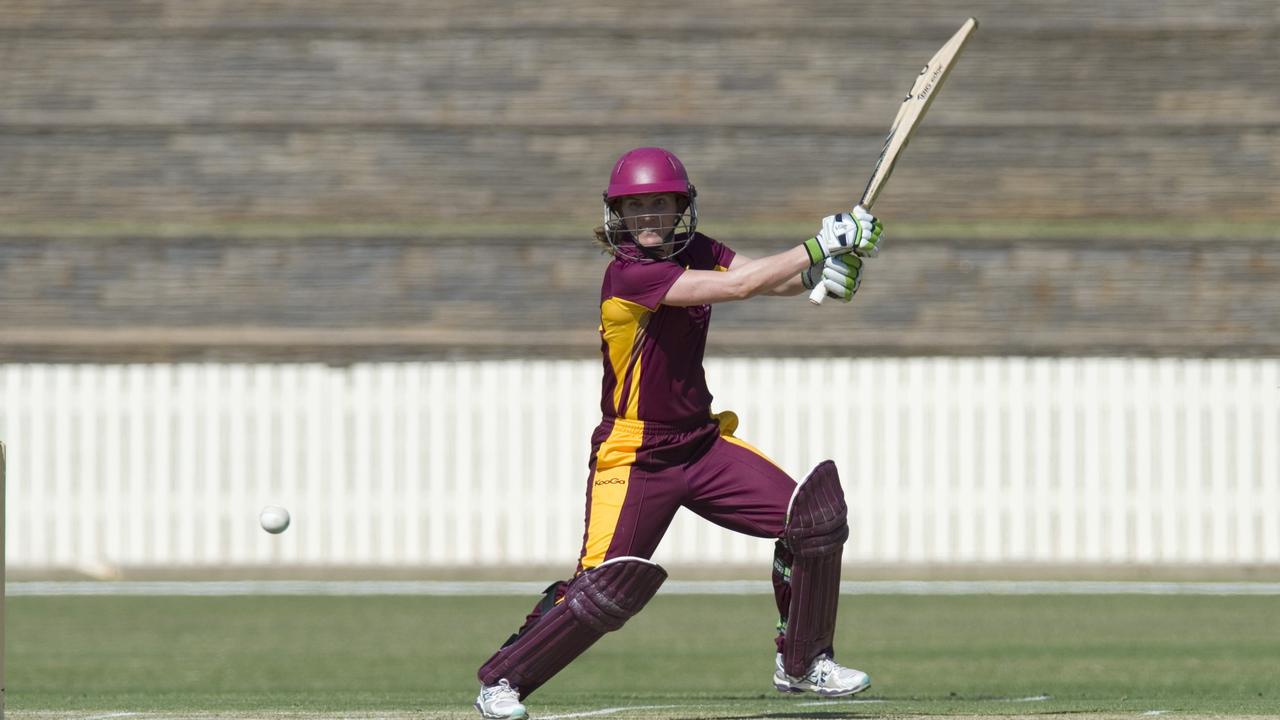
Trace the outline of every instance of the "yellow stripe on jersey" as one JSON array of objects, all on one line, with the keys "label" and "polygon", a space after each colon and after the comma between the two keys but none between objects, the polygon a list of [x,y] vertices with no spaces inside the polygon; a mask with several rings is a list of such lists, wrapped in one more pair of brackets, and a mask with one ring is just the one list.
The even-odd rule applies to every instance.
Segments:
[{"label": "yellow stripe on jersey", "polygon": [[[638,418],[639,358],[641,343],[651,311],[640,304],[612,296],[601,304],[601,332],[608,349],[610,365],[614,375],[613,406],[617,415],[622,418]],[[627,383],[629,371],[632,376],[630,392],[624,403],[622,392]]]},{"label": "yellow stripe on jersey", "polygon": [[592,478],[587,535],[580,564],[584,570],[595,567],[603,562],[615,534],[622,508],[626,498],[632,466],[643,438],[644,422],[617,419],[609,436],[596,452],[596,470]]},{"label": "yellow stripe on jersey", "polygon": [[[625,407],[620,408],[620,418],[639,420],[638,412],[639,394],[642,368],[640,355],[636,351],[630,381],[630,389]],[[638,337],[636,347],[640,346]]]}]

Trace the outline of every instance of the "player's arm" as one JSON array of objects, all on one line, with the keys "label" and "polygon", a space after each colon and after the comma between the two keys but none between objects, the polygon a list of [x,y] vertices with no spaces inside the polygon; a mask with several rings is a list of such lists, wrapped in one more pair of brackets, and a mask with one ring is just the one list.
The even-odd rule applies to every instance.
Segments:
[{"label": "player's arm", "polygon": [[692,306],[747,299],[767,292],[787,282],[814,263],[812,252],[817,251],[821,257],[822,249],[811,250],[809,246],[817,243],[809,242],[780,253],[748,262],[740,262],[737,255],[727,271],[687,270],[671,285],[661,303],[673,306]]},{"label": "player's arm", "polygon": [[819,232],[796,249],[759,259],[752,259],[739,253],[735,255],[727,270],[722,272],[687,270],[669,289],[662,303],[677,306],[688,306],[744,299],[764,294],[786,296],[798,294],[819,284],[826,288],[830,296],[849,302],[860,284],[862,258],[878,255],[884,224],[858,205],[849,213],[840,213],[824,218]]},{"label": "player's arm", "polygon": [[[794,296],[806,291],[805,285],[802,280],[804,276],[803,272],[787,277],[781,284],[766,290],[761,294],[773,296]],[[737,252],[729,267],[729,271],[742,270],[755,260]]]},{"label": "player's arm", "polygon": [[[855,254],[850,254],[827,258],[822,262],[809,267],[770,290],[761,294],[773,296],[795,296],[812,290],[816,285],[821,284],[826,288],[828,296],[849,303],[860,286],[862,271],[862,259]],[[753,261],[738,254],[733,261],[729,269],[739,268],[739,260],[743,266]]]}]

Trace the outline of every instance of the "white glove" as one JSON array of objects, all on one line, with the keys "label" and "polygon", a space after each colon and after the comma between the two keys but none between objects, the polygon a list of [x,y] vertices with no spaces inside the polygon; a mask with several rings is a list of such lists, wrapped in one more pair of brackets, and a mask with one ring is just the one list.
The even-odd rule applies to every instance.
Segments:
[{"label": "white glove", "polygon": [[847,302],[852,300],[860,285],[863,261],[855,255],[847,254],[842,256],[828,258],[821,263],[812,266],[801,274],[804,287],[811,290],[820,282],[827,292],[827,296]]},{"label": "white glove", "polygon": [[883,232],[883,224],[869,212],[860,206],[855,206],[850,213],[840,213],[825,217],[818,233],[804,243],[814,265],[824,258],[854,253],[861,257],[874,257],[878,254]]}]

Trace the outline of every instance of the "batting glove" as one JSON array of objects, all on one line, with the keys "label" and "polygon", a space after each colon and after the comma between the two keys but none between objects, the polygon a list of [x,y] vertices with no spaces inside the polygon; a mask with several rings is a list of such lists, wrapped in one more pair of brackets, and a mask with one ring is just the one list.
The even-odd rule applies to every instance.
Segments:
[{"label": "batting glove", "polygon": [[851,254],[828,258],[821,263],[812,266],[801,274],[803,286],[807,289],[813,289],[819,282],[826,289],[828,297],[835,298],[847,303],[852,300],[860,285],[863,261],[858,256]]},{"label": "batting glove", "polygon": [[874,257],[878,255],[883,233],[883,225],[875,216],[860,206],[855,206],[850,213],[840,213],[824,218],[819,232],[804,243],[813,264],[817,264],[826,258],[852,253],[862,257]]}]

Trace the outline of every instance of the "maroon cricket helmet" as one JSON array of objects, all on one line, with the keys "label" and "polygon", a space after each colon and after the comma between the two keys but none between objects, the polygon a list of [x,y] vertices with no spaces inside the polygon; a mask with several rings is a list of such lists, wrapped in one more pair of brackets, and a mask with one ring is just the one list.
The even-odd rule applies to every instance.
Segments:
[{"label": "maroon cricket helmet", "polygon": [[[640,147],[624,153],[615,164],[606,190],[603,194],[605,234],[615,252],[632,258],[653,260],[670,258],[684,249],[693,235],[697,224],[696,189],[690,181],[683,163],[670,151],[657,147]],[[640,246],[625,228],[623,218],[614,208],[614,200],[629,196],[668,192],[683,196],[686,208],[673,220],[661,248],[647,248]],[[619,240],[631,241],[620,246]]]},{"label": "maroon cricket helmet", "polygon": [[695,193],[684,166],[674,154],[662,148],[654,147],[641,147],[629,151],[622,155],[615,165],[604,195],[606,202],[625,196],[651,193],[672,192],[692,197]]}]

